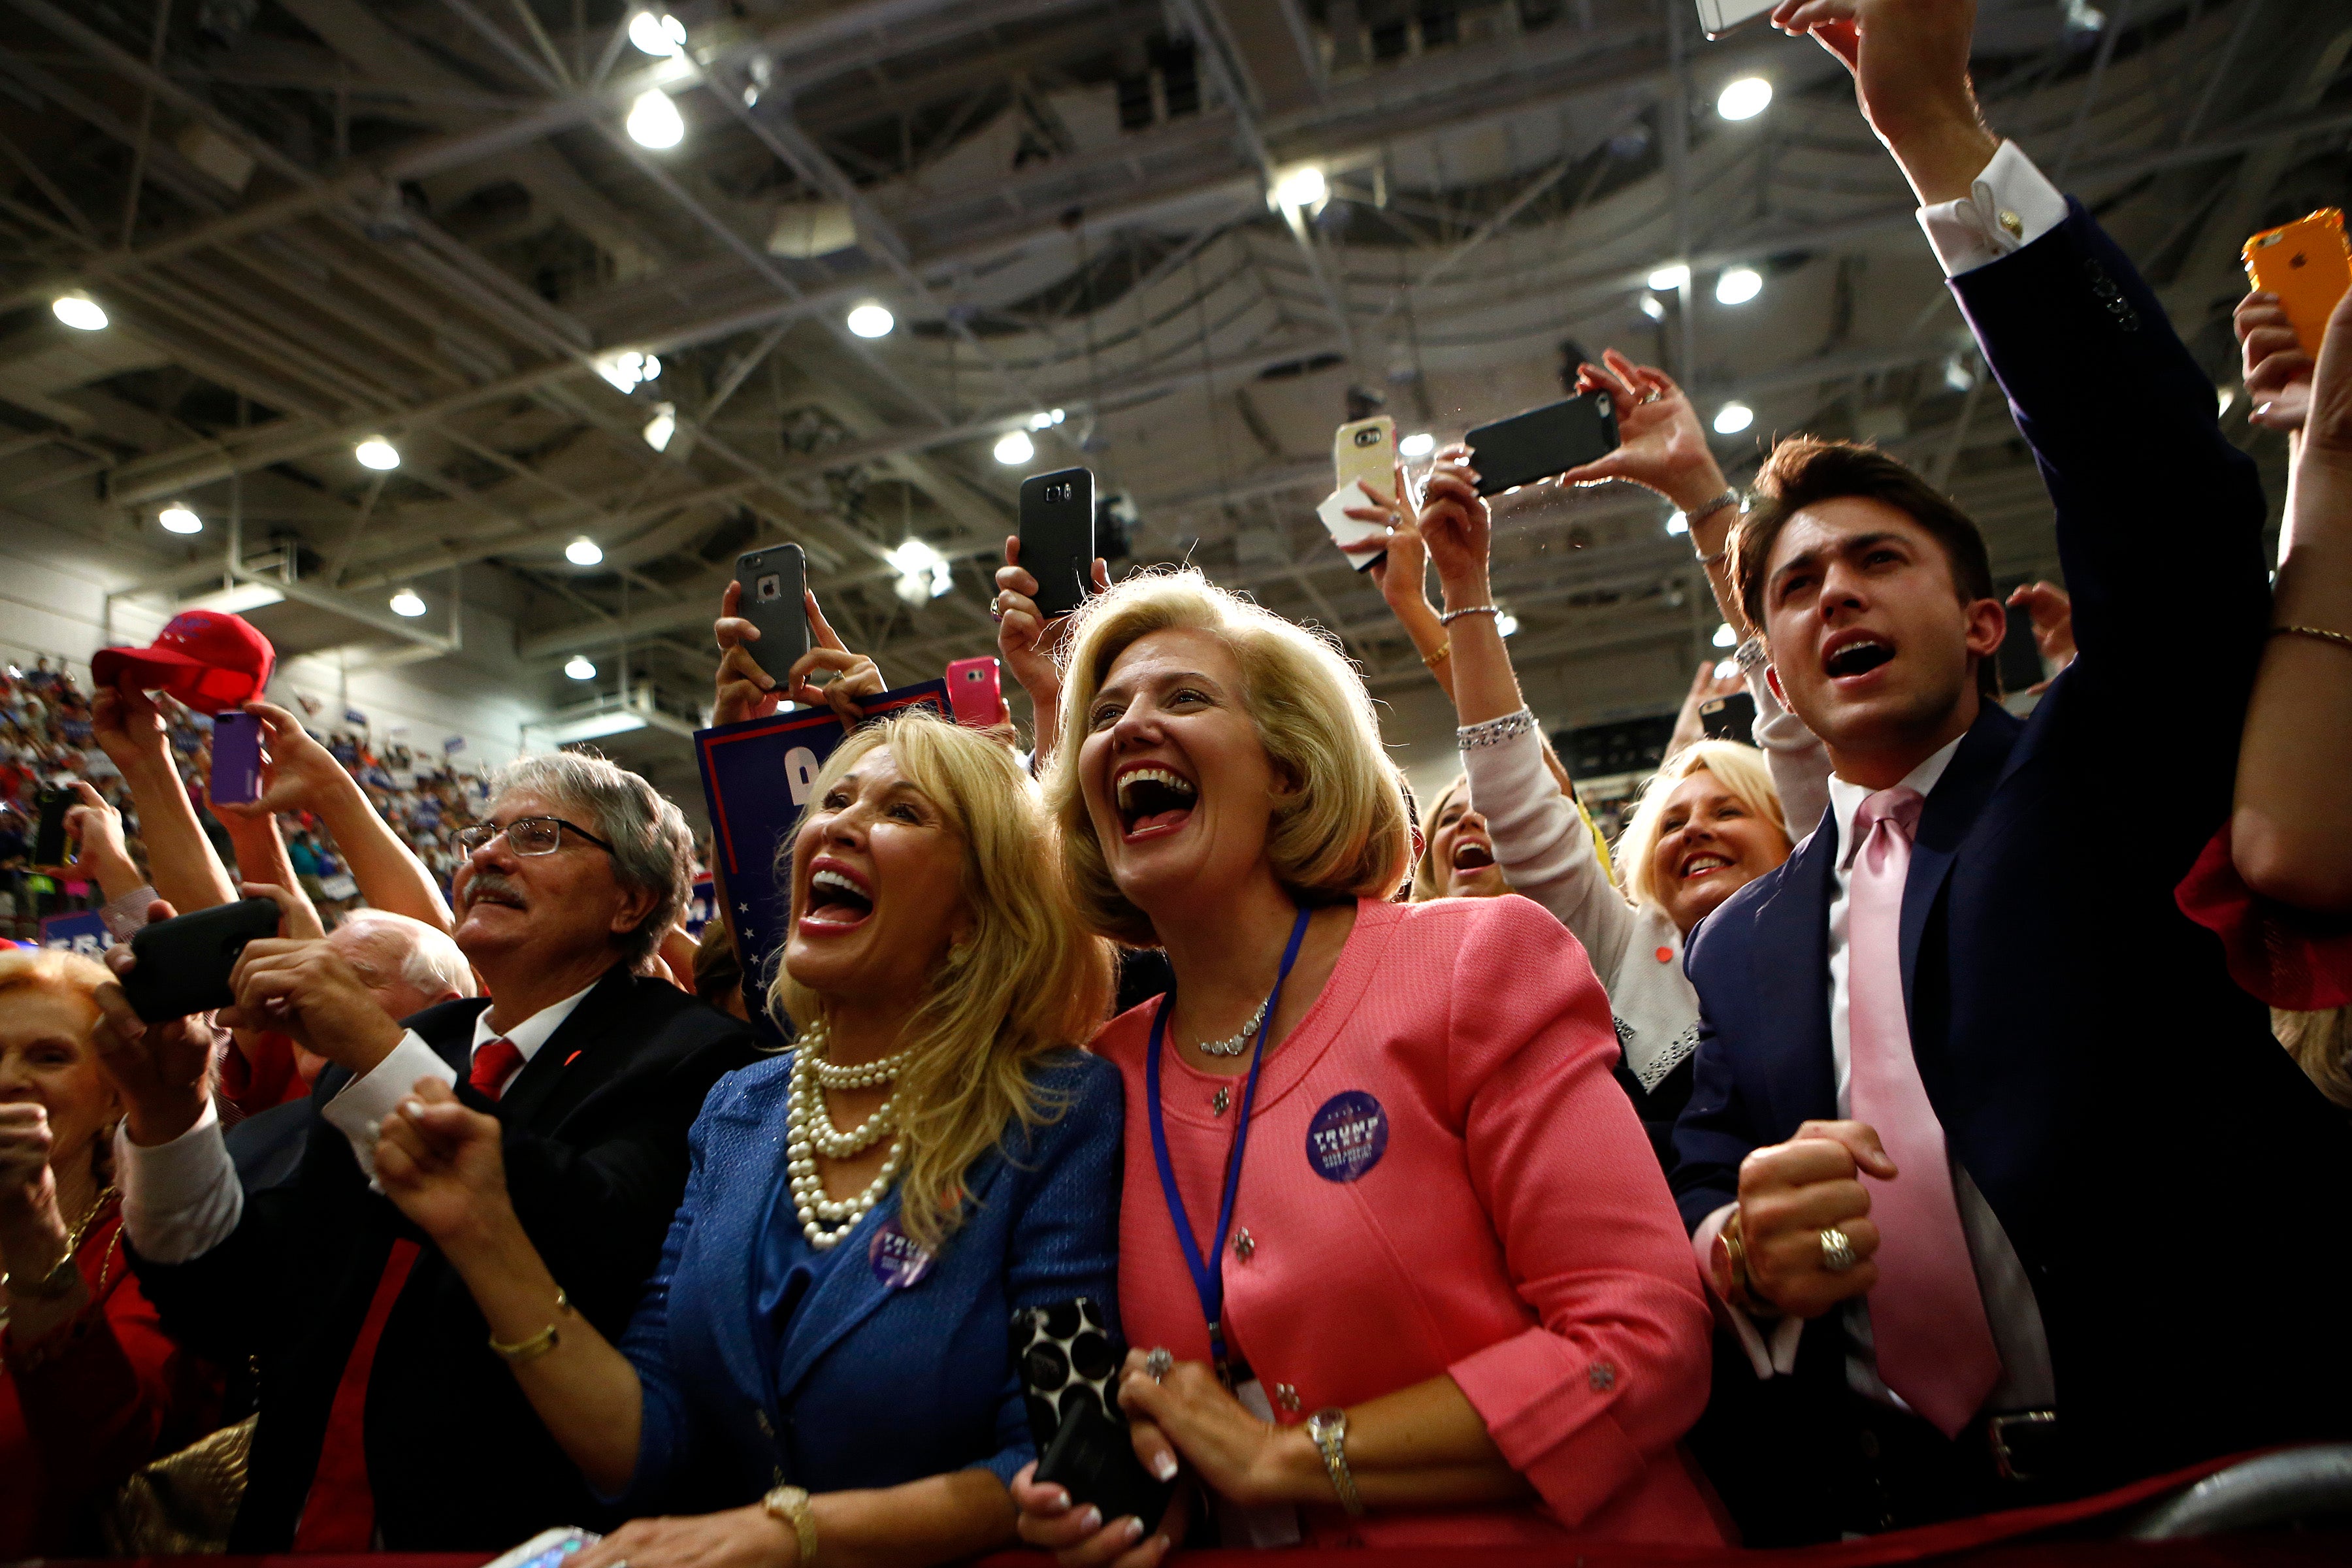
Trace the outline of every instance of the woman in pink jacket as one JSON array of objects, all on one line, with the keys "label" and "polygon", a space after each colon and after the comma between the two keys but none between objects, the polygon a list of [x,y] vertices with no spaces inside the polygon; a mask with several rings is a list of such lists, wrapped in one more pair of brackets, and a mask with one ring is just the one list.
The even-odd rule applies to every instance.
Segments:
[{"label": "woman in pink jacket", "polygon": [[[1570,1536],[1717,1545],[1723,1537],[1676,1445],[1707,1397],[1710,1315],[1665,1183],[1611,1069],[1618,1053],[1606,998],[1580,949],[1553,918],[1519,898],[1389,904],[1408,857],[1407,827],[1365,688],[1331,644],[1184,571],[1134,576],[1078,613],[1048,787],[1080,905],[1106,935],[1168,951],[1176,986],[1107,1026],[1095,1048],[1121,1068],[1129,1109],[1120,1235],[1120,1311],[1132,1351],[1120,1384],[1139,1458],[1165,1479],[1186,1468],[1207,1490],[1223,1544],[1559,1544]],[[1183,1504],[1158,1524],[1112,1518],[1024,1475],[1014,1488],[1026,1541],[1060,1550],[1066,1568],[1149,1568],[1182,1535]]]}]

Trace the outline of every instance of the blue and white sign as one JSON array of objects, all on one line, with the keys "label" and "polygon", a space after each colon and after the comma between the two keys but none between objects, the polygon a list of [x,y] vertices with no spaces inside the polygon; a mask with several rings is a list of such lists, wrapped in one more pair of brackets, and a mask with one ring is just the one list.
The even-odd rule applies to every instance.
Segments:
[{"label": "blue and white sign", "polygon": [[1363,1091],[1346,1091],[1330,1099],[1316,1112],[1307,1137],[1307,1153],[1310,1165],[1322,1179],[1337,1183],[1352,1183],[1371,1170],[1384,1155],[1390,1131],[1383,1109],[1374,1097]]}]

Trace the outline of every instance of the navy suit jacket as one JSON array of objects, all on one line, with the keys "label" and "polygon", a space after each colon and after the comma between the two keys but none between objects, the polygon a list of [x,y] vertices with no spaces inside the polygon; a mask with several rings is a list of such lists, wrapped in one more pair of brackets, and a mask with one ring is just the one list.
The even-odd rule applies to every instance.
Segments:
[{"label": "navy suit jacket", "polygon": [[701,1511],[745,1504],[786,1480],[816,1490],[886,1487],[967,1468],[987,1468],[1006,1480],[1035,1455],[1008,1332],[1013,1310],[1092,1297],[1114,1326],[1124,1097],[1118,1070],[1100,1058],[1069,1050],[1034,1070],[1059,1112],[1035,1128],[1014,1127],[969,1173],[966,1214],[919,1280],[901,1289],[868,1260],[873,1236],[899,1215],[898,1188],[840,1244],[780,1335],[757,1310],[764,1225],[796,1224],[789,1201],[784,1136],[792,1056],[768,1059],[720,1080],[691,1131],[692,1172],[656,1274],[620,1347],[637,1370],[645,1399],[637,1468],[621,1501],[630,1513]]},{"label": "navy suit jacket", "polygon": [[[2352,1410],[2346,1352],[2328,1324],[2340,1297],[2331,1239],[2352,1163],[2352,1135],[2272,1038],[2265,1008],[2231,983],[2214,936],[2179,913],[2172,891],[2229,811],[2239,733],[2268,617],[2263,498],[2252,463],[2219,435],[2212,389],[2122,253],[2076,205],[2063,226],[1951,283],[2050,487],[2080,653],[2024,721],[1988,704],[1963,739],[1919,818],[1901,913],[1900,952],[1915,1056],[1950,1147],[1990,1204],[2026,1267],[2045,1321],[2068,1443],[2100,1474],[2127,1474],[2266,1442],[2345,1431]],[[1740,889],[1695,931],[1685,963],[1704,1009],[1693,1092],[1676,1128],[1673,1185],[1688,1226],[1734,1199],[1743,1156],[1837,1113],[1828,1017],[1827,914],[1840,845],[1828,815],[1782,867]],[[1809,1327],[1798,1371],[1840,1387],[1837,1315]]]},{"label": "navy suit jacket", "polygon": [[[551,1526],[598,1520],[593,1497],[487,1343],[487,1324],[456,1270],[362,1174],[346,1136],[317,1113],[351,1079],[332,1065],[320,1074],[309,1106],[279,1108],[262,1118],[300,1142],[289,1172],[282,1150],[261,1182],[248,1153],[245,1208],[236,1230],[212,1250],[177,1266],[131,1257],[168,1331],[230,1367],[258,1361],[260,1417],[230,1550],[249,1554],[288,1550],[317,1466],[333,1398],[395,1238],[423,1245],[378,1343],[362,1415],[369,1477],[384,1545],[405,1551],[499,1551]],[[522,1226],[576,1308],[609,1337],[621,1332],[653,1267],[688,1172],[686,1131],[715,1079],[752,1058],[746,1028],[667,982],[643,978],[616,964],[533,1056],[494,1106],[464,1083],[475,1024],[488,999],[445,1002],[405,1021],[457,1073],[459,1099],[501,1121],[508,1189]]]}]

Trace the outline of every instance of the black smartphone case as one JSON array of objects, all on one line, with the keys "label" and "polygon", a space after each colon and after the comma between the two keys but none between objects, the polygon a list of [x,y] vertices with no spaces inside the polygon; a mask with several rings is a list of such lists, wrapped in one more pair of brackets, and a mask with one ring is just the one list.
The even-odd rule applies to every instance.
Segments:
[{"label": "black smartphone case", "polygon": [[37,796],[37,815],[32,864],[36,866],[56,866],[64,864],[66,848],[65,816],[79,797],[73,790],[62,787],[42,788]]},{"label": "black smartphone case", "polygon": [[234,1002],[228,978],[247,942],[276,935],[281,916],[278,903],[265,898],[246,900],[148,924],[130,939],[136,966],[121,979],[122,991],[139,1017],[148,1023],[160,1023],[227,1005]]},{"label": "black smartphone case", "polygon": [[1134,1515],[1150,1530],[1156,1527],[1172,1495],[1174,1486],[1153,1479],[1134,1454],[1127,1425],[1117,1405],[1116,1388],[1125,1352],[1089,1298],[1077,1298],[1054,1306],[1016,1310],[1011,1324],[1012,1352],[1022,1376],[1032,1433],[1041,1456],[1034,1479],[1064,1487],[1075,1501],[1097,1505],[1107,1521]]},{"label": "black smartphone case", "polygon": [[1756,718],[1756,707],[1752,696],[1743,691],[1710,700],[1701,705],[1700,714],[1705,739],[1727,740],[1750,744]]},{"label": "black smartphone case", "polygon": [[1612,397],[1603,391],[1546,405],[1467,431],[1471,468],[1479,475],[1478,494],[1491,496],[1513,488],[1551,478],[1606,455],[1620,443]]},{"label": "black smartphone case", "polygon": [[793,665],[810,650],[810,633],[803,598],[805,588],[805,555],[800,545],[789,543],[743,554],[737,563],[737,580],[741,586],[737,612],[760,630],[759,639],[748,647],[752,658],[772,679],[781,683]]},{"label": "black smartphone case", "polygon": [[1041,613],[1049,618],[1075,612],[1090,588],[1091,565],[1096,553],[1094,532],[1094,485],[1092,473],[1082,466],[1031,477],[1024,481],[1019,491],[1018,529],[1021,564],[1039,584],[1034,599]]}]

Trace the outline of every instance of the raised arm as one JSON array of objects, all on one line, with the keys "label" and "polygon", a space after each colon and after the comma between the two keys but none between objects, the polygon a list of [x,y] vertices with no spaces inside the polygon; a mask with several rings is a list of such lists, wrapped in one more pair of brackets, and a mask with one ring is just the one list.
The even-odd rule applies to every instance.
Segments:
[{"label": "raised arm", "polygon": [[277,813],[307,809],[317,816],[331,834],[362,896],[372,907],[415,918],[446,932],[454,928],[451,914],[434,875],[379,815],[358,783],[289,711],[265,702],[251,701],[244,709],[262,724],[267,734],[263,792],[255,803],[215,805],[215,813],[229,825],[242,861],[248,840],[272,858],[268,874],[252,873],[250,879],[297,887],[273,821]]},{"label": "raised arm", "polygon": [[[1033,600],[1038,585],[1033,574],[1019,564],[1019,536],[1005,538],[1004,565],[997,570],[991,615],[997,620],[999,656],[1033,702],[1033,754],[1040,774],[1058,741],[1061,681],[1056,658],[1067,623],[1067,617],[1045,618]],[[1097,593],[1108,589],[1108,563],[1098,557],[1092,564],[1092,581]]]},{"label": "raised arm", "polygon": [[183,913],[235,901],[235,887],[204,831],[171,755],[163,714],[143,692],[109,687],[97,691],[92,701],[93,737],[121,773],[139,813],[141,833],[149,855],[152,881],[159,896]]}]

